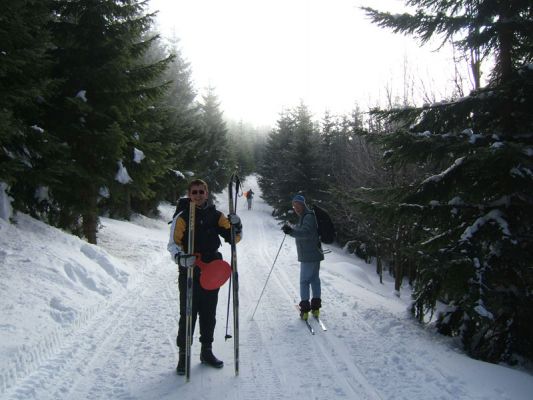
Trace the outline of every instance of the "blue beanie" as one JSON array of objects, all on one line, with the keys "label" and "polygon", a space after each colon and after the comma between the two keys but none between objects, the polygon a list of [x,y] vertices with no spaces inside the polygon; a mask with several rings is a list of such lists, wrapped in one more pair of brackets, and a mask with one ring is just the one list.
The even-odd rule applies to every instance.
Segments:
[{"label": "blue beanie", "polygon": [[293,197],[292,202],[299,202],[305,204],[305,200],[304,196],[298,194]]}]

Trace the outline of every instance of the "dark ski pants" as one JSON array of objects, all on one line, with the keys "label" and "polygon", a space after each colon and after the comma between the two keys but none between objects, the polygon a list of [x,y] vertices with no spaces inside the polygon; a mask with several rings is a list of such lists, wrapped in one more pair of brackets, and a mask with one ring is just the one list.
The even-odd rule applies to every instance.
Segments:
[{"label": "dark ski pants", "polygon": [[[200,342],[203,344],[211,344],[215,338],[213,338],[216,322],[216,311],[218,300],[218,295],[219,289],[213,290],[206,290],[201,287],[199,283],[199,271],[195,271],[193,282],[193,295],[192,318],[192,329],[193,335],[197,317],[199,314]],[[177,346],[184,349],[186,341],[186,303],[187,281],[187,273],[180,270],[178,281],[179,286],[180,304],[180,316],[178,328]]]}]

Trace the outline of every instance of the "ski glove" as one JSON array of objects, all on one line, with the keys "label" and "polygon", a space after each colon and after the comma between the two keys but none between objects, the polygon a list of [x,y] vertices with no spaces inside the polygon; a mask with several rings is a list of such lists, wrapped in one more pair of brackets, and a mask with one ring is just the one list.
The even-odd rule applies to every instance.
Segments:
[{"label": "ski glove", "polygon": [[242,225],[240,217],[237,214],[233,213],[228,215],[228,219],[230,223],[234,228],[235,234],[237,234],[237,235],[242,233]]},{"label": "ski glove", "polygon": [[286,224],[282,226],[281,230],[286,234],[290,234],[293,230],[293,228],[287,224]]},{"label": "ski glove", "polygon": [[233,213],[228,215],[228,219],[231,225],[238,226],[243,224],[241,224],[241,220],[240,218],[237,214]]},{"label": "ski glove", "polygon": [[181,267],[185,268],[189,268],[194,266],[196,261],[196,256],[191,254],[183,253],[177,253],[175,257],[177,264]]}]

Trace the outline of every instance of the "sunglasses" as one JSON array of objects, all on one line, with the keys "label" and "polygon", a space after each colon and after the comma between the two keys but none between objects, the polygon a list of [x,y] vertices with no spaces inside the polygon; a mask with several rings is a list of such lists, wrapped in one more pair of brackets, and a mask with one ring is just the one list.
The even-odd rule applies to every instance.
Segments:
[{"label": "sunglasses", "polygon": [[198,194],[202,195],[206,193],[205,192],[204,190],[192,190],[191,193],[192,195],[196,195]]}]

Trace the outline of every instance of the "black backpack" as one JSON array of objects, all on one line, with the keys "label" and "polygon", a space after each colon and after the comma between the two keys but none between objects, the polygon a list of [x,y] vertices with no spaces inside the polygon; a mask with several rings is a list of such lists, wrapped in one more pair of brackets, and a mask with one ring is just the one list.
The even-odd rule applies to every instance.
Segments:
[{"label": "black backpack", "polygon": [[[184,197],[179,199],[174,213],[172,219],[173,220],[179,213],[184,211],[188,209],[189,207],[190,202],[190,198],[189,198]],[[171,221],[168,223],[170,224],[173,222]]]},{"label": "black backpack", "polygon": [[334,242],[336,234],[335,228],[331,218],[327,212],[323,209],[316,205],[314,205],[311,207],[315,215],[317,223],[317,228],[320,239],[322,243],[326,244],[330,244]]}]

